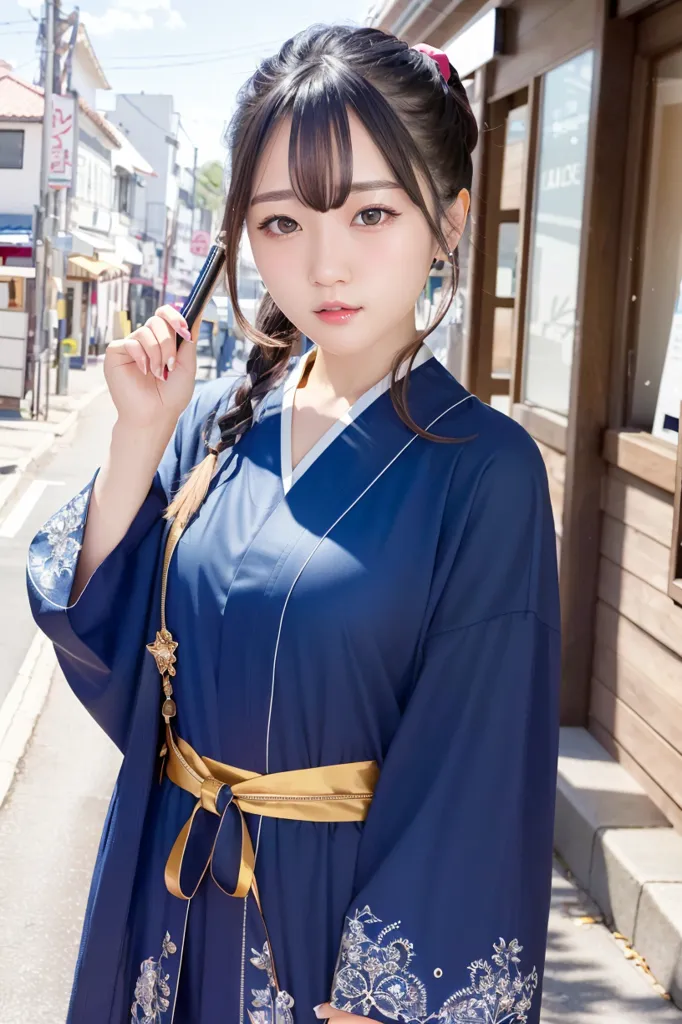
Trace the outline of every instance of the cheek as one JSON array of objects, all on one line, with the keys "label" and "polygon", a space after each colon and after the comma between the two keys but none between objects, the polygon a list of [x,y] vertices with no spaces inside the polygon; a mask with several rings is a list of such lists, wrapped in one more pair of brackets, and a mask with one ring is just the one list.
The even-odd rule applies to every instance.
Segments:
[{"label": "cheek", "polygon": [[370,292],[377,298],[381,297],[395,307],[407,310],[413,306],[424,287],[431,261],[429,244],[424,244],[422,238],[395,234],[392,238],[390,228],[386,233],[385,238],[377,239],[377,245],[370,248],[363,254],[362,276],[366,282],[372,281]]},{"label": "cheek", "polygon": [[275,240],[261,237],[259,231],[254,239],[250,239],[254,261],[267,290],[275,301],[288,299],[289,307],[301,290],[303,282],[303,269],[300,251],[296,252],[297,246],[288,240]]}]

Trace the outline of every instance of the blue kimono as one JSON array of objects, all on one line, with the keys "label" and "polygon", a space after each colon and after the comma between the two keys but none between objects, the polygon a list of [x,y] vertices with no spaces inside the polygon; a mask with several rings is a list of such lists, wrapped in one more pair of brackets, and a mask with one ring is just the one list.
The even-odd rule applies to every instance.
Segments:
[{"label": "blue kimono", "polygon": [[224,411],[231,399],[224,379],[205,384],[183,414],[148,494],[125,537],[98,568],[75,603],[69,600],[92,482],[44,525],[29,549],[28,584],[34,617],[53,641],[64,673],[76,695],[125,755],[104,827],[86,914],[68,1024],[312,1024],[315,1004],[323,1003],[375,1021],[495,1024],[539,1021],[549,902],[558,734],[559,612],[554,530],[544,465],[534,441],[517,423],[471,396],[423,346],[411,375],[408,404],[417,424],[461,443],[425,441],[405,426],[393,408],[386,377],[360,399],[293,470],[291,463],[292,398],[307,356],[292,360],[285,379],[260,404],[252,427],[233,449],[221,453],[206,500],[179,540],[168,577],[167,620],[177,642],[176,732],[200,754],[259,774],[374,759],[381,772],[366,822],[310,822],[247,815],[267,933],[252,898],[225,894],[239,860],[239,837],[230,824],[220,857],[188,902],[171,895],[164,884],[165,861],[196,800],[161,773],[161,687],[156,665],[145,649],[159,627],[160,566],[168,525],[161,514],[187,473],[204,456],[203,428],[212,410]]}]

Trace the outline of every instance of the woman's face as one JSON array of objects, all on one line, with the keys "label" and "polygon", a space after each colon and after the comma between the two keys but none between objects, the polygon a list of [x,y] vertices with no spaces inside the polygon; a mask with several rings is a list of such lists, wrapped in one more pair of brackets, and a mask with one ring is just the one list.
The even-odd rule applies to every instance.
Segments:
[{"label": "woman's face", "polygon": [[[292,195],[288,167],[290,119],[283,120],[273,133],[256,168],[246,226],[256,265],[272,298],[289,320],[324,350],[338,356],[355,354],[378,344],[389,354],[397,352],[416,337],[414,308],[434,257],[441,253],[420,210],[397,184],[385,159],[358,118],[349,112],[353,159],[353,190],[342,207],[321,213],[303,205]],[[463,229],[469,198],[464,191],[448,213],[450,247],[455,247]],[[319,316],[317,311],[340,303],[360,309],[354,313]],[[286,193],[280,199],[270,193]]]}]

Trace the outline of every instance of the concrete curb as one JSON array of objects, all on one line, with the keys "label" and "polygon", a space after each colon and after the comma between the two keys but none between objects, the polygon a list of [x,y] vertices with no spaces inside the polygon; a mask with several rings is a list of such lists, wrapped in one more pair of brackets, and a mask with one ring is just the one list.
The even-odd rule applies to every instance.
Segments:
[{"label": "concrete curb", "polygon": [[34,637],[13,685],[0,707],[0,810],[9,793],[16,774],[19,763],[25,752],[49,692],[57,663],[52,642],[39,630]]},{"label": "concrete curb", "polygon": [[[74,426],[83,410],[93,401],[108,390],[105,383],[86,395],[65,417],[61,422],[47,427],[44,431],[40,430],[41,436],[28,455],[18,462],[14,472],[5,476],[0,476],[0,510],[9,499],[19,484],[24,473],[50,450],[58,438],[64,435]],[[25,430],[28,425],[15,421],[0,422],[3,429],[18,430]]]},{"label": "concrete curb", "polygon": [[682,1009],[682,835],[673,828],[639,785],[601,746],[585,729],[563,727],[561,734],[554,841],[556,850],[580,884],[595,901],[608,924],[629,941],[676,1005]]}]

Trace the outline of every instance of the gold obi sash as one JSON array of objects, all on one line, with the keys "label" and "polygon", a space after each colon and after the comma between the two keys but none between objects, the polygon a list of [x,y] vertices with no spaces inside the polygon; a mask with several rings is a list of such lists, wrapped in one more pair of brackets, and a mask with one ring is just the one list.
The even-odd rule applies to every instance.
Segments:
[{"label": "gold obi sash", "polygon": [[[165,610],[168,570],[171,557],[186,524],[176,518],[172,523],[165,549],[161,581],[161,627],[153,644],[147,645],[161,675],[165,698],[161,709],[166,725],[166,741],[161,751],[165,761],[165,773],[173,783],[196,797],[195,807],[176,839],[166,864],[165,882],[170,894],[189,901],[194,895],[208,870],[222,891],[231,896],[243,898],[252,892],[267,934],[254,872],[255,854],[244,814],[314,822],[339,822],[362,821],[367,815],[379,773],[377,762],[372,760],[262,774],[238,768],[201,756],[185,741],[175,735],[171,723],[177,712],[171,678],[175,676],[177,642],[167,628]],[[229,807],[239,815],[241,830],[241,851],[236,882],[232,892],[220,885],[212,869],[225,814]],[[197,841],[193,843],[193,827],[202,810],[221,818],[211,829],[199,828]],[[186,861],[191,861],[186,872],[192,879],[191,891],[184,891],[182,876]],[[273,952],[270,945],[273,971],[278,989]]]},{"label": "gold obi sash", "polygon": [[192,892],[184,891],[181,881],[183,862],[197,814],[203,809],[221,817],[232,805],[241,818],[241,851],[238,875],[233,892],[215,884],[230,896],[245,897],[251,890],[260,909],[260,902],[254,873],[255,855],[244,813],[301,821],[322,822],[362,821],[366,818],[378,775],[378,767],[376,761],[365,761],[285,771],[263,775],[238,768],[201,756],[167,726],[166,773],[171,781],[197,798],[197,803],[175,842],[166,864],[165,877],[166,886],[173,895],[183,899],[191,899],[207,870],[211,869],[217,834]]}]

